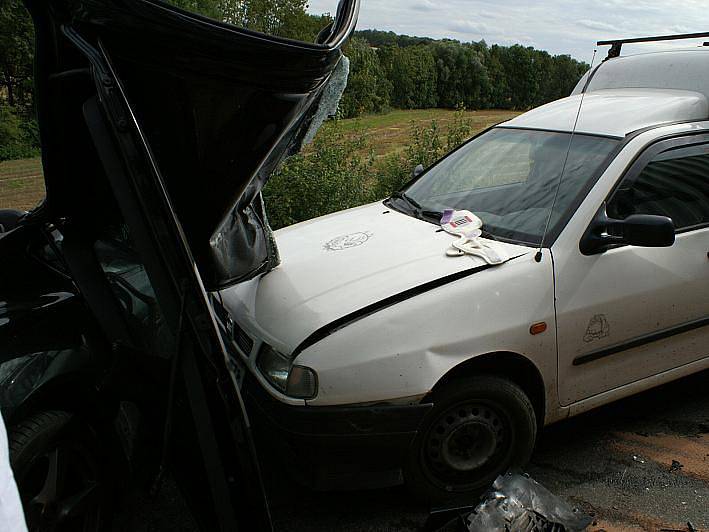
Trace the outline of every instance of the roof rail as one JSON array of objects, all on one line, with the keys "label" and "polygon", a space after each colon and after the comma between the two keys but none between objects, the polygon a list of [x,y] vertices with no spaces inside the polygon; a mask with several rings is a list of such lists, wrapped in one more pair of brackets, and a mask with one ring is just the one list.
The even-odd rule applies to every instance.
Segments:
[{"label": "roof rail", "polygon": [[606,60],[620,56],[621,50],[623,44],[636,43],[656,42],[661,41],[679,40],[709,37],[709,32],[704,32],[702,33],[694,33],[670,35],[651,37],[646,37],[622,39],[598,41],[597,46],[611,45],[611,47],[605,60]]}]

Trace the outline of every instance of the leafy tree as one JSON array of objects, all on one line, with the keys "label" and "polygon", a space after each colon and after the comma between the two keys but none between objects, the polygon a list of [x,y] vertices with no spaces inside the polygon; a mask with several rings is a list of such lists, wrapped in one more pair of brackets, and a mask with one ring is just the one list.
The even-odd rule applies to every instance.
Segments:
[{"label": "leafy tree", "polygon": [[539,76],[535,69],[534,48],[515,45],[510,47],[501,48],[500,59],[507,84],[506,99],[512,109],[524,110],[530,107],[534,101],[539,87]]},{"label": "leafy tree", "polygon": [[481,60],[481,55],[471,46],[452,41],[442,41],[431,46],[436,58],[438,105],[445,108],[455,108],[462,105],[468,108],[479,108],[484,106],[484,99],[489,90],[490,82],[487,71]]},{"label": "leafy tree", "polygon": [[167,0],[167,2],[179,8],[218,20],[222,21],[222,13],[221,0]]},{"label": "leafy tree", "polygon": [[406,35],[400,35],[390,31],[384,31],[367,29],[355,32],[355,36],[369,42],[371,46],[375,47],[388,46],[393,46],[404,47],[430,43],[435,42],[434,39],[426,37],[414,37]]},{"label": "leafy tree", "polygon": [[168,0],[172,5],[193,12],[224,22],[268,34],[305,41],[314,41],[319,31],[330,23],[332,18],[328,15],[314,16],[306,12],[307,0]]},{"label": "leafy tree", "polygon": [[2,87],[0,91],[0,97],[4,96],[11,107],[15,107],[20,110],[22,114],[28,113],[32,103],[32,67],[34,43],[34,32],[32,22],[21,0],[3,0],[0,4],[0,83]]},{"label": "leafy tree", "polygon": [[430,46],[424,45],[404,47],[388,47],[382,49],[382,61],[392,85],[391,100],[393,105],[398,108],[411,109],[436,107],[438,103],[436,62]]},{"label": "leafy tree", "polygon": [[29,157],[37,155],[39,143],[36,128],[36,121],[20,117],[11,107],[0,103],[0,161]]},{"label": "leafy tree", "polygon": [[340,103],[340,113],[343,118],[350,118],[359,116],[366,113],[376,113],[387,109],[390,105],[391,83],[382,67],[376,50],[369,46],[367,42],[355,36],[346,47],[345,52],[350,60],[350,73],[346,90]]},{"label": "leafy tree", "polygon": [[585,73],[589,69],[589,65],[575,60],[568,55],[558,55],[553,58],[551,73],[547,86],[546,101],[550,101],[570,94],[578,81]]},{"label": "leafy tree", "polygon": [[485,60],[485,64],[489,80],[489,87],[487,95],[484,101],[485,107],[492,108],[510,108],[511,104],[509,96],[509,89],[506,71],[503,64],[502,56],[504,48],[494,44],[487,52]]}]

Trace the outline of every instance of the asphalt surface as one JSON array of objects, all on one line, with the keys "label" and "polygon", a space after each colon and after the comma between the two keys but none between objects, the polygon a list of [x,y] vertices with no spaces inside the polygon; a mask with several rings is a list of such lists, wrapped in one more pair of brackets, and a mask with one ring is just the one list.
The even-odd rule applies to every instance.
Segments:
[{"label": "asphalt surface", "polygon": [[[554,493],[582,509],[595,519],[590,531],[648,530],[655,531],[709,531],[709,370],[556,424],[543,430],[527,473]],[[429,509],[414,502],[403,488],[352,492],[318,493],[306,490],[282,478],[270,475],[272,509],[277,532],[323,532],[418,531],[425,524]],[[158,501],[146,505],[140,498],[130,503],[119,519],[116,530],[149,531],[190,531],[195,529],[173,485],[167,489]]]}]

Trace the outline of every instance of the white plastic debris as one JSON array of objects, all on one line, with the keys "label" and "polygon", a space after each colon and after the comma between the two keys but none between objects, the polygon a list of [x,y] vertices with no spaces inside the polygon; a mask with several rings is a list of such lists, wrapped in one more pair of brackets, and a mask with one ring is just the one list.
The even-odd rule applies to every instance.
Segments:
[{"label": "white plastic debris", "polygon": [[10,466],[7,435],[2,417],[0,414],[0,529],[9,532],[26,532],[27,528],[25,523],[23,511],[13,473]]},{"label": "white plastic debris", "polygon": [[507,261],[509,257],[503,250],[494,248],[481,239],[483,222],[479,217],[467,210],[455,210],[449,209],[444,212],[440,222],[441,227],[448,233],[459,237],[445,253],[449,256],[473,255],[481,258],[491,265],[497,265]]}]

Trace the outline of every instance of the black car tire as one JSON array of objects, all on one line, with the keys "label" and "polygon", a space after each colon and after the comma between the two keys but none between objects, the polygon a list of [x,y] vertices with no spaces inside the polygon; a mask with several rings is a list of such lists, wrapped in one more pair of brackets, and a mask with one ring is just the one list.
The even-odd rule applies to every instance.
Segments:
[{"label": "black car tire", "polygon": [[84,532],[106,530],[109,526],[110,503],[105,488],[104,464],[97,439],[88,425],[84,424],[73,414],[63,411],[46,411],[35,414],[13,426],[9,433],[10,460],[22,502],[29,531],[71,531]]},{"label": "black car tire", "polygon": [[410,450],[408,463],[404,472],[407,487],[418,497],[433,503],[456,502],[472,505],[480,494],[487,489],[497,476],[511,468],[523,466],[529,459],[533,450],[537,431],[536,415],[530,400],[520,387],[507,379],[490,375],[453,380],[433,395],[434,406],[424,420]]}]

